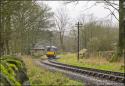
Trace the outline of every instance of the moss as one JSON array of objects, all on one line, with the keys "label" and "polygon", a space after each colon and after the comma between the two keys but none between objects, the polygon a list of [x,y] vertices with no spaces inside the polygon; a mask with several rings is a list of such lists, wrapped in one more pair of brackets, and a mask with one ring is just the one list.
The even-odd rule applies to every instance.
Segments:
[{"label": "moss", "polygon": [[22,86],[21,85],[18,81],[16,81],[14,72],[13,71],[9,66],[8,69],[6,68],[1,64],[0,63],[1,72],[7,76],[7,78],[12,82],[10,84],[14,86],[14,85],[18,86]]},{"label": "moss", "polygon": [[25,69],[25,68],[24,64],[17,60],[9,59],[6,60],[6,61],[11,64],[15,64],[19,69],[20,70]]},{"label": "moss", "polygon": [[[4,63],[3,61],[1,65],[4,66],[4,67],[8,72],[9,73],[13,75],[14,77],[15,75],[15,74],[13,70],[5,60]],[[1,70],[2,70],[2,69],[1,68]]]},{"label": "moss", "polygon": [[11,81],[5,76],[7,75],[4,75],[1,71],[0,73],[0,77],[1,75],[0,81],[0,85],[3,86],[11,86]]},{"label": "moss", "polygon": [[15,64],[9,64],[9,65],[14,71],[18,71],[18,69]]},{"label": "moss", "polygon": [[4,56],[0,58],[2,60],[6,60],[7,62],[15,64],[19,67],[24,67],[25,66],[24,62],[20,59],[15,57],[16,56]]},{"label": "moss", "polygon": [[[26,72],[25,64],[24,64],[22,60],[17,58],[14,56],[2,56],[4,57],[0,58],[1,62],[0,65],[0,69],[1,71],[0,72],[5,75],[8,79],[9,80],[11,81],[11,85],[14,86],[21,86],[22,82],[20,81],[23,79],[17,76],[22,76],[21,73],[23,72],[21,71]],[[25,77],[27,77],[27,76],[26,73],[25,73]],[[2,82],[2,83],[6,84],[3,82]],[[29,78],[26,78],[26,80],[27,79]],[[23,81],[25,80],[24,78]]]}]

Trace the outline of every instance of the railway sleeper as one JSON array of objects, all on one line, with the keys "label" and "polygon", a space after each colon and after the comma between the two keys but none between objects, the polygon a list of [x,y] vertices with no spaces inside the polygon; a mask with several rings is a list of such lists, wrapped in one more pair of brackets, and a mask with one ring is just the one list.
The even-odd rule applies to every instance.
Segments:
[{"label": "railway sleeper", "polygon": [[57,66],[58,68],[66,70],[66,67],[62,66]]},{"label": "railway sleeper", "polygon": [[95,77],[98,77],[100,75],[97,73],[95,73]]},{"label": "railway sleeper", "polygon": [[89,72],[87,72],[87,75],[91,75],[91,73]]},{"label": "railway sleeper", "polygon": [[67,70],[69,70],[69,68],[65,67],[63,67]]},{"label": "railway sleeper", "polygon": [[77,71],[74,67],[72,72],[77,72]]},{"label": "railway sleeper", "polygon": [[72,71],[72,68],[71,67],[67,67],[69,71]]},{"label": "railway sleeper", "polygon": [[87,72],[86,71],[82,71],[81,74],[86,74]]},{"label": "railway sleeper", "polygon": [[[113,81],[118,81],[118,79],[118,77],[110,76],[103,74],[99,74],[99,78],[107,79]],[[119,80],[120,83],[122,81],[120,80]]]},{"label": "railway sleeper", "polygon": [[82,74],[87,74],[87,71],[83,71]]},{"label": "railway sleeper", "polygon": [[103,78],[104,74],[99,74],[99,78]]},{"label": "railway sleeper", "polygon": [[111,77],[112,82],[113,81],[117,81],[117,77]]},{"label": "railway sleeper", "polygon": [[89,72],[85,70],[80,72],[82,73],[80,74],[85,74],[89,75]]},{"label": "railway sleeper", "polygon": [[70,68],[71,71],[74,71],[74,68]]},{"label": "railway sleeper", "polygon": [[89,72],[89,75],[92,75],[93,73],[94,72]]},{"label": "railway sleeper", "polygon": [[92,73],[90,72],[86,73],[89,75]]},{"label": "railway sleeper", "polygon": [[110,76],[110,78],[109,79],[113,81],[115,77],[114,76]]},{"label": "railway sleeper", "polygon": [[82,74],[83,74],[83,70],[80,69],[79,73]]},{"label": "railway sleeper", "polygon": [[95,76],[97,74],[93,72],[92,75],[93,76]]},{"label": "railway sleeper", "polygon": [[125,83],[125,78],[118,78],[117,81],[123,83]]},{"label": "railway sleeper", "polygon": [[122,78],[113,76],[110,76],[106,75],[105,78],[106,79],[113,81],[122,82]]},{"label": "railway sleeper", "polygon": [[105,73],[102,77],[103,78],[105,78],[106,77]]},{"label": "railway sleeper", "polygon": [[109,75],[105,75],[105,78],[109,80],[110,78],[110,76]]},{"label": "railway sleeper", "polygon": [[79,73],[82,71],[80,69],[76,69],[76,72]]},{"label": "railway sleeper", "polygon": [[93,72],[89,72],[89,75],[93,74],[91,73]]}]

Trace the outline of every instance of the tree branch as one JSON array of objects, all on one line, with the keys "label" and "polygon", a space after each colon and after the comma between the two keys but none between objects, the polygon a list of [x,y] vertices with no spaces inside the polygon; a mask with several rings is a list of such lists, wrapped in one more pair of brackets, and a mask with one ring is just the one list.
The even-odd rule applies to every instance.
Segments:
[{"label": "tree branch", "polygon": [[109,10],[114,17],[119,21],[119,20],[114,13],[114,11],[113,11],[107,7],[104,7],[104,8]]},{"label": "tree branch", "polygon": [[[107,0],[103,0],[108,4],[110,4],[108,5],[114,8],[114,9],[118,11],[118,9],[111,4],[114,4]],[[115,5],[116,5],[116,4],[115,3]]]}]

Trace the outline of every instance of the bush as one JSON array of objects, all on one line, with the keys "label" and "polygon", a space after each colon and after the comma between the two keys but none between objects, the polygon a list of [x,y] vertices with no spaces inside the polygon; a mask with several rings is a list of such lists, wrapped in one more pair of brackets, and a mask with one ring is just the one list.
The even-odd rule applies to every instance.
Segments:
[{"label": "bush", "polygon": [[115,62],[120,60],[120,58],[116,55],[118,54],[114,53],[109,61],[110,62]]}]

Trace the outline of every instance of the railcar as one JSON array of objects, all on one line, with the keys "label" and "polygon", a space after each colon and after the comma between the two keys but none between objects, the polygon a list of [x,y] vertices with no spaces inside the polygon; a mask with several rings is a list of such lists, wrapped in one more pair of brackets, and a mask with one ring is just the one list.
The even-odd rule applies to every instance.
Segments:
[{"label": "railcar", "polygon": [[53,46],[47,46],[47,50],[46,55],[48,58],[48,59],[52,59],[56,57],[56,55],[57,47]]}]

